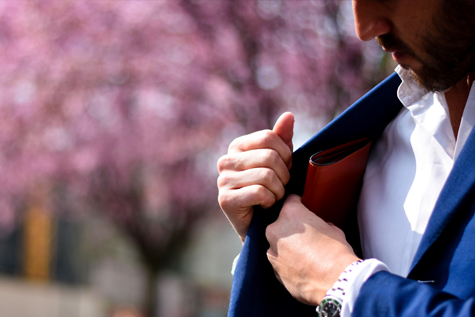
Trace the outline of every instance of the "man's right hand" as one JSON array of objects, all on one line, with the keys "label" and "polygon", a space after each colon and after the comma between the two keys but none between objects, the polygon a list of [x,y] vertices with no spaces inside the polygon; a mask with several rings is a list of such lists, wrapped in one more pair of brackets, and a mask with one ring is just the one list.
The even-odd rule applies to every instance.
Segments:
[{"label": "man's right hand", "polygon": [[264,208],[269,208],[277,201],[283,198],[285,192],[284,187],[289,182],[293,146],[292,144],[294,117],[292,113],[286,112],[279,117],[273,129],[260,131],[237,138],[229,146],[228,153],[218,160],[218,169],[219,173],[218,182],[219,195],[218,200],[221,207],[243,242],[244,242],[253,214],[254,206],[259,205]]}]

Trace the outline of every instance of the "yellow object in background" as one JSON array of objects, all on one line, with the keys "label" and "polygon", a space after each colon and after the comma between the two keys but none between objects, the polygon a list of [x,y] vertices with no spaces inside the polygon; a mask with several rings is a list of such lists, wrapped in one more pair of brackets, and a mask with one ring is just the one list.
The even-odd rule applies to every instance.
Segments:
[{"label": "yellow object in background", "polygon": [[50,265],[52,257],[53,222],[51,214],[40,204],[33,204],[26,212],[24,226],[24,270],[25,276],[28,280],[39,281],[45,281],[49,280],[50,274]]}]

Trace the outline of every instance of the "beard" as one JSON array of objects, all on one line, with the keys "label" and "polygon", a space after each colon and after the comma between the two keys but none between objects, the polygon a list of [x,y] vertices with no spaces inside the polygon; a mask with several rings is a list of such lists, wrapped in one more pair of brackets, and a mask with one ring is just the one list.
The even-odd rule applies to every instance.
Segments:
[{"label": "beard", "polygon": [[377,37],[376,41],[382,46],[389,50],[403,53],[419,62],[423,66],[416,72],[402,63],[401,67],[409,70],[411,75],[419,85],[430,91],[446,91],[469,74],[475,70],[475,20],[473,16],[475,5],[475,1],[459,1],[443,0],[431,25],[426,33],[420,40],[418,44],[421,49],[420,55],[415,53],[414,49],[398,38],[389,33]]}]

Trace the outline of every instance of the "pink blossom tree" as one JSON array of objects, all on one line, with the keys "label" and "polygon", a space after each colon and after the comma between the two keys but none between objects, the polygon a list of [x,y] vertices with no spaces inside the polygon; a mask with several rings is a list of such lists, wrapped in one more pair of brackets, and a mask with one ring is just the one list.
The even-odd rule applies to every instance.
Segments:
[{"label": "pink blossom tree", "polygon": [[351,13],[337,0],[318,1],[292,0],[272,1],[260,0],[198,1],[180,0],[176,1],[0,1],[0,184],[0,224],[6,227],[15,223],[15,215],[27,196],[38,187],[47,187],[54,203],[52,208],[75,214],[91,209],[108,215],[134,242],[150,275],[148,311],[154,311],[155,283],[157,274],[177,257],[198,220],[217,210],[214,166],[218,152],[223,155],[231,136],[270,127],[277,116],[285,110],[299,111],[311,117],[319,116],[328,120],[366,91],[375,79],[374,67],[366,61],[363,47],[352,34]]}]

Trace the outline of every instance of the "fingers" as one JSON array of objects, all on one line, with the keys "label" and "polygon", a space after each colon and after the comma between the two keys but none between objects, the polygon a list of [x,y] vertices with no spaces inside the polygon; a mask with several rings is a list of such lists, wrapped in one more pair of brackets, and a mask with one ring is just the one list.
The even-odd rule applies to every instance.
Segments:
[{"label": "fingers", "polygon": [[228,154],[233,154],[241,152],[245,152],[255,150],[267,149],[275,151],[289,169],[291,164],[292,152],[290,147],[282,140],[278,134],[273,131],[269,130],[263,130],[244,136],[238,138],[234,140],[231,144],[229,148]]},{"label": "fingers", "polygon": [[218,181],[218,187],[223,189],[234,190],[240,189],[244,187],[254,186],[263,187],[265,188],[273,194],[277,200],[283,198],[285,191],[284,186],[274,171],[267,168],[255,168],[253,169],[247,170],[239,172],[229,171],[219,176]]},{"label": "fingers", "polygon": [[277,280],[282,284],[283,284],[283,282],[280,276],[274,268],[274,273]]},{"label": "fingers", "polygon": [[293,148],[293,143],[292,143],[294,123],[295,120],[293,114],[289,112],[286,112],[280,116],[276,122],[274,126],[273,130],[283,141],[289,148],[292,152]]},{"label": "fingers", "polygon": [[340,274],[349,264],[358,259],[347,242],[341,230],[325,222],[310,211],[301,203],[301,197],[296,195],[289,195],[285,202],[278,218],[275,222],[267,226],[265,234],[270,246],[266,255],[275,272],[275,276],[296,299],[306,304],[317,305],[335,282]]},{"label": "fingers", "polygon": [[251,185],[245,187],[229,190],[224,190],[220,191],[218,199],[220,206],[225,212],[230,211],[234,211],[234,213],[243,213],[253,206],[259,205],[266,209],[272,206],[278,199],[274,193],[264,186],[258,185]]},{"label": "fingers", "polygon": [[302,203],[302,197],[298,195],[294,194],[290,194],[287,198],[284,204],[284,206],[291,207],[290,205],[296,204],[301,205]]},{"label": "fingers", "polygon": [[278,218],[276,221],[267,226],[265,234],[267,239],[270,244],[270,248],[277,254],[277,243],[281,238],[300,232],[304,232],[306,224],[311,224],[311,227],[318,226],[319,222],[325,223],[314,214],[307,209],[301,202],[301,197],[292,193],[286,199],[283,205]]},{"label": "fingers", "polygon": [[276,196],[272,192],[265,187],[260,185],[252,185],[232,190],[220,188],[219,191],[218,201],[221,208],[224,212],[243,242],[244,242],[252,218],[253,210],[253,206],[260,205],[264,208],[269,208],[276,202]]},{"label": "fingers", "polygon": [[220,174],[229,171],[236,171],[236,172],[262,168],[270,170],[274,172],[282,184],[287,184],[290,179],[290,173],[285,163],[276,151],[265,149],[260,150],[254,150],[222,156],[218,161],[218,170]]},{"label": "fingers", "polygon": [[228,153],[218,160],[218,169],[219,173],[218,182],[219,195],[218,200],[222,209],[240,236],[243,241],[251,220],[254,206],[259,205],[265,208],[269,208],[278,200],[282,199],[285,193],[285,186],[290,180],[289,170],[291,166],[292,156],[292,144],[294,117],[291,113],[284,113],[277,121],[273,130],[264,130],[237,138],[229,146]]},{"label": "fingers", "polygon": [[[298,218],[302,221],[322,221],[321,219],[315,216],[315,214],[310,211],[302,204],[300,196],[294,194],[290,194],[285,200],[278,218],[277,222],[280,226],[281,224],[285,226],[289,223],[294,223]],[[312,219],[315,217],[317,219]]]},{"label": "fingers", "polygon": [[277,229],[281,232],[286,230],[291,231],[305,223],[309,225],[317,231],[321,237],[328,237],[337,240],[343,244],[347,244],[344,232],[339,228],[333,224],[325,221],[306,208],[302,203],[301,197],[292,193],[286,198],[278,218],[277,221],[270,225],[271,229],[269,235],[274,242],[279,238],[271,233]]}]

